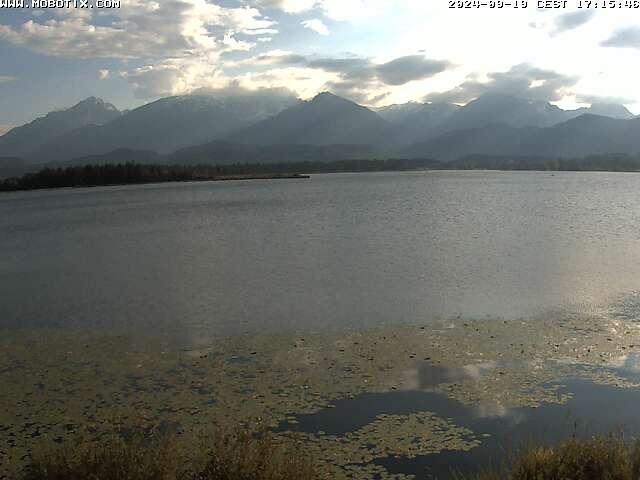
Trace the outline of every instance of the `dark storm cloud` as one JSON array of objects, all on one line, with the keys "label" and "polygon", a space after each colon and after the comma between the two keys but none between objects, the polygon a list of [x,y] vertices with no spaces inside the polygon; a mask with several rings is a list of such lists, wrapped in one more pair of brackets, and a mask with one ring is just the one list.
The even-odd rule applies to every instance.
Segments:
[{"label": "dark storm cloud", "polygon": [[448,91],[429,94],[424,100],[434,102],[466,103],[484,94],[491,93],[516,96],[533,100],[556,101],[562,98],[567,90],[578,82],[578,77],[564,75],[554,71],[542,69],[526,64],[520,64],[513,67],[508,72],[495,72],[488,75],[489,81],[481,82],[474,76],[469,77],[465,82]]},{"label": "dark storm cloud", "polygon": [[620,29],[613,33],[611,37],[601,43],[601,46],[608,47],[631,48],[640,49],[640,27],[630,27],[626,28]]}]

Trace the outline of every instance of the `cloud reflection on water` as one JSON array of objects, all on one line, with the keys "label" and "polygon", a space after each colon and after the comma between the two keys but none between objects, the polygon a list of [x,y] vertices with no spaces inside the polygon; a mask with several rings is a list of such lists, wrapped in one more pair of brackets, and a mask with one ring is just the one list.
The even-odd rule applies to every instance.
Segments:
[{"label": "cloud reflection on water", "polygon": [[[418,362],[415,367],[405,371],[404,386],[406,391],[441,392],[437,387],[442,385],[466,382],[478,382],[501,366],[499,362],[489,361],[470,364],[459,367],[431,364],[427,362]],[[523,420],[523,414],[517,412],[513,409],[505,406],[500,400],[492,400],[479,403],[469,408],[472,415],[477,418],[495,418],[510,419],[513,423],[518,423]]]}]

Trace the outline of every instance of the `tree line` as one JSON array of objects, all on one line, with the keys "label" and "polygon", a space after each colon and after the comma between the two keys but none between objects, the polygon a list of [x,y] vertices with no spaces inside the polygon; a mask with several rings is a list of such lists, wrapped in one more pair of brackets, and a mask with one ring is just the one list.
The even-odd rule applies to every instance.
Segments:
[{"label": "tree line", "polygon": [[629,172],[640,171],[640,155],[618,154],[609,154],[605,155],[595,155],[579,158],[565,158],[559,157],[555,158],[532,156],[504,156],[482,155],[469,155],[446,164],[446,168],[458,169],[517,170],[558,171],[606,171]]},{"label": "tree line", "polygon": [[132,162],[112,164],[76,166],[53,168],[45,168],[36,173],[31,173],[15,178],[6,179],[0,183],[0,191],[30,190],[48,188],[80,187],[167,182],[221,180],[233,178],[274,177],[310,173],[382,171],[398,171],[431,168],[439,164],[431,160],[409,160],[347,160],[327,162],[305,162],[283,163],[216,165],[176,165],[142,164]]},{"label": "tree line", "polygon": [[580,158],[554,158],[530,156],[515,157],[511,156],[471,155],[447,163],[429,159],[360,159],[333,161],[309,161],[278,163],[240,163],[225,165],[177,165],[126,163],[45,168],[36,173],[30,173],[20,177],[7,179],[0,182],[0,191],[9,191],[69,187],[79,187],[168,182],[219,180],[256,177],[265,178],[316,173],[403,171],[434,169],[467,170],[474,169],[501,170],[576,171],[610,171],[631,172],[640,171],[640,155],[612,154],[591,156]]}]

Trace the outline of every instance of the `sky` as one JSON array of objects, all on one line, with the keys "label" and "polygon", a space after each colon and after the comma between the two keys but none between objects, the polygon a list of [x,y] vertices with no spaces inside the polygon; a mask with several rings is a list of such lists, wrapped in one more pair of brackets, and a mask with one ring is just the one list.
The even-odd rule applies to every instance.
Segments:
[{"label": "sky", "polygon": [[100,97],[122,109],[132,108],[165,96],[187,94],[202,88],[220,93],[268,89],[287,89],[304,100],[326,90],[371,107],[413,101],[445,101],[463,104],[486,92],[498,92],[552,102],[566,109],[598,102],[620,102],[639,115],[640,109],[640,9],[624,8],[578,8],[579,0],[568,0],[566,8],[540,9],[537,2],[529,1],[527,8],[449,8],[450,0],[122,0],[119,8],[0,9],[0,132],[53,110],[67,107],[91,95]]}]

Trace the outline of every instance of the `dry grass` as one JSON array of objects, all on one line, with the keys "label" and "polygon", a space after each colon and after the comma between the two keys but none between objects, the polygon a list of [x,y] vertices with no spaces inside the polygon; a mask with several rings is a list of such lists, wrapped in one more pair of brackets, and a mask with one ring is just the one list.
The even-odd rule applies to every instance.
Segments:
[{"label": "dry grass", "polygon": [[[104,441],[79,440],[76,445],[34,458],[21,480],[314,480],[320,478],[312,462],[303,452],[301,445],[281,443],[268,433],[256,435],[245,430],[234,433],[219,433],[202,448],[186,450],[173,438],[154,440],[142,435],[125,438],[115,435]],[[630,444],[620,435],[608,435],[584,440],[572,439],[557,447],[532,447],[515,456],[503,469],[484,472],[478,476],[478,480],[640,480],[640,443]]]},{"label": "dry grass", "polygon": [[138,480],[176,480],[179,467],[180,455],[176,455],[171,441],[151,442],[140,435],[126,440],[115,435],[103,441],[78,440],[75,445],[44,454],[35,457],[27,467],[23,480],[113,480],[117,479]]},{"label": "dry grass", "polygon": [[67,447],[35,458],[25,471],[22,480],[294,480],[311,480],[317,478],[312,462],[300,453],[296,445],[279,444],[269,433],[255,435],[242,431],[232,434],[218,434],[208,447],[189,451],[181,448],[175,439],[151,440],[142,436],[127,439],[117,436],[101,441],[80,440],[72,447]]},{"label": "dry grass", "polygon": [[479,480],[640,480],[640,449],[638,443],[631,444],[625,441],[621,435],[598,436],[587,440],[572,439],[555,448],[539,447],[531,448],[518,455],[502,470],[486,472],[479,476]]},{"label": "dry grass", "polygon": [[209,455],[207,463],[196,478],[200,480],[303,480],[317,478],[313,465],[310,459],[302,453],[300,446],[286,446],[278,443],[268,434],[262,435],[256,438],[244,431],[231,435],[219,435]]}]

